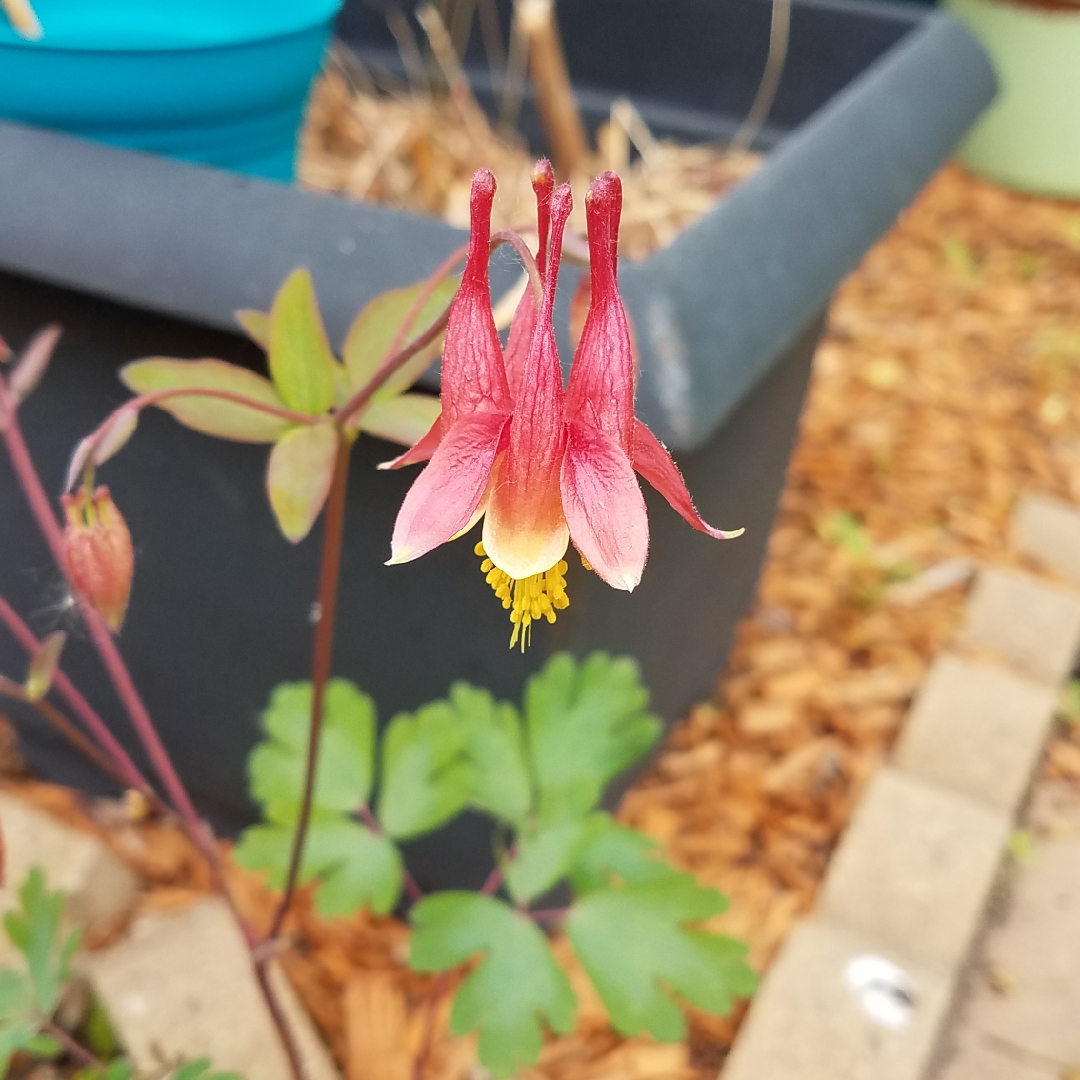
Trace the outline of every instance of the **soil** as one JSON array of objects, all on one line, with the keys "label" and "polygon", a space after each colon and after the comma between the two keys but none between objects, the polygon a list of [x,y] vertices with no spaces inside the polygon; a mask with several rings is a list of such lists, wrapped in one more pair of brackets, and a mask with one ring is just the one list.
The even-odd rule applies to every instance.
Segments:
[{"label": "soil", "polygon": [[[764,970],[795,920],[811,909],[827,860],[868,778],[885,758],[915,687],[956,626],[970,573],[981,562],[1024,565],[1009,545],[1008,518],[1019,493],[1040,490],[1080,503],[1080,206],[1006,192],[947,167],[838,291],[816,359],[811,389],[758,594],[712,700],[697,706],[675,731],[664,756],[624,799],[620,817],[660,840],[670,858],[731,897],[731,907],[714,925],[747,940],[755,967]],[[407,1080],[435,999],[435,1043],[426,1074],[428,1080],[466,1080],[475,1062],[474,1042],[448,1035],[446,983],[406,970],[407,928],[395,919],[318,920],[304,897],[286,927],[294,943],[284,957],[287,970],[350,1080]],[[727,1053],[742,1013],[721,1020],[694,1013],[686,1044],[666,1045],[613,1035],[599,1002],[558,940],[582,1005],[576,1032],[550,1040],[528,1080],[710,1080]],[[26,780],[11,780],[14,791],[85,828],[96,829],[143,876],[146,906],[183,905],[210,888],[205,869],[179,833],[167,823],[131,823],[118,803],[85,804],[75,792]],[[1045,775],[1080,786],[1080,727],[1063,724],[1048,753]],[[241,907],[264,926],[274,901],[255,876],[234,868],[230,877]]]}]

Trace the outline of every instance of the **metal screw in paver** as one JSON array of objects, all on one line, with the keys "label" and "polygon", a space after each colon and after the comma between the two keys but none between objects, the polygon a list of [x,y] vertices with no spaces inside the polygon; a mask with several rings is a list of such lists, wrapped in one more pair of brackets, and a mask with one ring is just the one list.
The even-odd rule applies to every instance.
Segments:
[{"label": "metal screw in paver", "polygon": [[[18,891],[33,867],[41,868],[50,889],[63,891],[67,896],[65,915],[70,923],[81,927],[91,935],[112,929],[126,917],[135,900],[138,884],[132,871],[109,850],[97,836],[72,828],[6,793],[0,793],[0,827],[4,848],[4,885],[0,892],[0,912],[16,906]],[[16,955],[5,934],[0,931],[0,964],[17,963]]]},{"label": "metal screw in paver", "polygon": [[[999,871],[1004,845],[1051,728],[1058,695],[1080,649],[1080,594],[1017,571],[991,568],[981,571],[968,602],[958,644],[969,656],[942,656],[932,668],[914,704],[893,763],[874,777],[830,866],[816,915],[792,932],[757,994],[724,1070],[721,1080],[923,1080]],[[1051,517],[1040,507],[1018,511],[1017,534],[1030,540]],[[1043,559],[1064,572],[1063,553],[1072,541],[1038,540]],[[996,1073],[952,1074],[940,1080],[996,1080]],[[1028,1080],[1019,1067],[1000,1080]],[[1080,537],[1080,514],[1066,523]]]},{"label": "metal screw in paver", "polygon": [[[82,956],[79,969],[89,980],[137,1069],[153,1071],[161,1060],[188,1060],[209,1056],[216,1070],[237,1072],[254,1080],[288,1080],[287,1062],[258,989],[247,950],[237,927],[222,900],[212,897],[178,912],[148,912],[135,919],[126,938],[110,948]],[[338,1080],[337,1070],[291,986],[278,968],[274,970],[274,989],[296,1035],[311,1080]]]},{"label": "metal screw in paver", "polygon": [[[723,1072],[721,1080],[908,1080],[921,1074],[931,1056],[939,1027],[949,1007],[952,989],[950,976],[932,965],[912,963],[895,950],[882,947],[878,941],[830,919],[815,917],[796,927],[785,942],[751,1008]],[[852,965],[874,959],[899,966],[906,973],[908,985],[898,992],[910,1002],[906,1022],[891,1026],[880,1022],[871,1001],[852,991],[848,974]]]}]

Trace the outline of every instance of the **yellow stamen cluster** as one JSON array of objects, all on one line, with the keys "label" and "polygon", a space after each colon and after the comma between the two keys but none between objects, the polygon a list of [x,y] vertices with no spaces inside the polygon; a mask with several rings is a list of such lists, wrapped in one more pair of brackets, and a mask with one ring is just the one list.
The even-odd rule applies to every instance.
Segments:
[{"label": "yellow stamen cluster", "polygon": [[514,579],[497,567],[487,555],[483,543],[477,543],[473,551],[482,558],[481,570],[505,609],[509,609],[513,630],[510,642],[511,649],[520,642],[522,653],[531,640],[531,624],[543,617],[550,623],[555,623],[557,611],[569,606],[565,576],[569,565],[562,560],[545,572],[521,579]]}]

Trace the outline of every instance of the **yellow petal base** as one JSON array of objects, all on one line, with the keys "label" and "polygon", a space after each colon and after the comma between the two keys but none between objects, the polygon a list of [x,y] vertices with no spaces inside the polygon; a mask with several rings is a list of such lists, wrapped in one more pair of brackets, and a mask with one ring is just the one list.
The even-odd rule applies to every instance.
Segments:
[{"label": "yellow petal base", "polygon": [[550,623],[555,623],[557,611],[569,606],[565,577],[568,567],[567,561],[561,560],[545,572],[521,579],[514,579],[497,567],[487,555],[482,542],[475,545],[474,552],[483,559],[481,570],[505,609],[509,610],[513,628],[510,644],[511,649],[518,643],[523,653],[531,640],[531,624],[543,617]]}]

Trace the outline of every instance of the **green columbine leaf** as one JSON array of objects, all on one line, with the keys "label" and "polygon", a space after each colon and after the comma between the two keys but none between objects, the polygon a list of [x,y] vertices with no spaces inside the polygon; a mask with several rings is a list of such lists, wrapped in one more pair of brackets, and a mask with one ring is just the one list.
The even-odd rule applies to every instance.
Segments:
[{"label": "green columbine leaf", "polygon": [[[161,390],[180,389],[211,389],[240,395],[250,400],[277,408],[286,408],[285,403],[269,380],[251,371],[216,359],[187,360],[164,358],[149,358],[128,364],[120,370],[120,378],[131,391],[140,395]],[[192,395],[167,398],[158,405],[185,426],[212,436],[241,442],[266,443],[276,441],[289,427],[291,422],[237,402],[205,396]]]},{"label": "green columbine leaf", "polygon": [[415,970],[433,972],[450,970],[483,951],[484,959],[457,989],[451,1015],[451,1028],[457,1035],[479,1030],[479,1056],[482,1064],[499,1078],[535,1063],[541,1048],[541,1020],[560,1034],[573,1030],[576,1000],[566,976],[554,961],[545,937],[527,917],[494,898],[472,893],[444,892],[422,900],[411,910],[413,929],[409,962]]},{"label": "green columbine leaf", "polygon": [[280,529],[289,542],[296,543],[306,537],[325,503],[331,487],[340,438],[333,421],[328,420],[318,424],[297,426],[282,436],[275,444],[269,458],[266,477],[267,490],[271,506]]},{"label": "green columbine leaf", "polygon": [[262,348],[264,352],[268,352],[270,341],[270,314],[256,309],[239,309],[234,314],[235,319],[251,340]]},{"label": "green columbine leaf", "polygon": [[518,904],[527,904],[545,892],[566,876],[595,836],[605,828],[608,820],[606,815],[594,814],[582,819],[571,819],[540,827],[537,831],[519,836],[515,857],[504,864],[505,881],[512,897]]},{"label": "green columbine leaf", "polygon": [[11,1057],[18,1051],[27,1049],[30,1044],[37,1034],[37,1024],[30,1021],[0,1024],[0,1076],[6,1077]]},{"label": "green columbine leaf", "polygon": [[[348,680],[336,678],[327,682],[323,703],[323,721],[314,802],[316,808],[348,813],[368,804],[373,782],[375,727],[375,709],[371,699]],[[270,820],[290,826],[298,817],[306,765],[312,701],[311,682],[301,681],[281,684],[272,693],[268,707],[262,716],[262,727],[268,737],[253,750],[248,763],[251,796],[263,805]]]},{"label": "green columbine leaf", "polygon": [[[317,879],[320,883],[315,895],[316,909],[325,918],[349,916],[367,906],[376,914],[386,914],[394,908],[400,895],[403,878],[403,865],[396,847],[387,837],[376,834],[357,822],[333,812],[317,811],[313,816],[302,859],[300,879],[303,884]],[[233,853],[237,862],[248,869],[267,872],[267,882],[273,889],[284,886],[295,831],[294,826],[272,823],[250,827],[244,831]]]},{"label": "green columbine leaf", "polygon": [[58,940],[65,899],[62,892],[50,892],[46,889],[44,876],[40,868],[34,867],[19,891],[20,907],[4,914],[4,924],[11,941],[26,958],[30,982],[36,1006],[45,1017],[51,1015],[64,985],[70,977],[70,961],[80,942],[78,931],[71,932],[62,942]]},{"label": "green columbine leaf", "polygon": [[276,295],[270,314],[270,335],[268,359],[271,376],[279,393],[290,408],[314,415],[326,412],[334,404],[337,362],[334,357],[318,310],[311,275],[306,269],[297,269],[290,274]]},{"label": "green columbine leaf", "polygon": [[451,704],[442,700],[425,706],[413,714],[398,714],[383,733],[381,783],[378,806],[378,819],[387,833],[396,838],[407,838],[435,829],[464,809],[472,795],[473,773],[468,757],[465,733]]},{"label": "green columbine leaf", "polygon": [[733,997],[750,995],[756,987],[756,978],[744,962],[745,946],[729,938],[686,927],[723,911],[727,903],[718,892],[698,885],[689,875],[676,875],[661,879],[591,892],[574,904],[564,924],[575,950],[607,1008],[614,1029],[629,1037],[647,1031],[661,1041],[681,1041],[686,1031],[685,1017],[669,995],[671,989],[692,1005],[715,1014],[729,1012]]},{"label": "green columbine leaf", "polygon": [[508,703],[497,703],[488,691],[460,682],[450,688],[449,703],[456,716],[456,722],[465,739],[467,756],[472,766],[472,790],[470,801],[473,806],[509,823],[521,823],[530,809],[531,787],[520,720],[516,709]]},{"label": "green columbine leaf", "polygon": [[[387,356],[389,348],[425,285],[419,284],[386,292],[375,298],[358,314],[349,330],[342,350],[343,360],[353,387],[358,389],[366,385]],[[441,335],[430,345],[415,355],[375,393],[373,400],[377,402],[392,398],[412,385],[441,352]],[[460,277],[447,278],[437,286],[419,314],[404,330],[402,346],[419,337],[441,314],[453,298],[460,283]]]},{"label": "green columbine leaf", "polygon": [[91,1068],[79,1071],[72,1080],[134,1080],[136,1074],[131,1064],[125,1060],[118,1060],[112,1062],[103,1068]]},{"label": "green columbine leaf", "polygon": [[590,833],[589,841],[578,854],[569,874],[575,893],[581,894],[618,885],[661,880],[679,876],[679,872],[661,860],[658,846],[652,839],[636,830],[619,825],[606,814],[597,814],[604,824]]},{"label": "green columbine leaf", "polygon": [[170,1080],[243,1080],[240,1074],[233,1072],[221,1073],[223,1072],[212,1071],[210,1059],[202,1058],[184,1065],[171,1074]]},{"label": "green columbine leaf", "polygon": [[441,404],[437,397],[419,393],[406,393],[398,397],[375,402],[362,412],[350,426],[382,439],[408,446],[415,444],[430,430],[440,414]]},{"label": "green columbine leaf", "polygon": [[629,658],[612,658],[604,653],[594,653],[579,665],[568,653],[555,655],[541,672],[530,679],[525,692],[525,715],[534,773],[540,796],[539,813],[544,821],[583,815],[595,806],[609,780],[647,752],[661,734],[661,722],[647,712],[648,692],[641,684],[637,665]]}]

